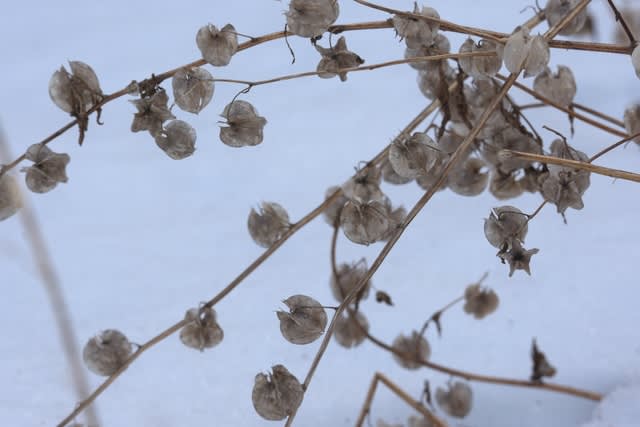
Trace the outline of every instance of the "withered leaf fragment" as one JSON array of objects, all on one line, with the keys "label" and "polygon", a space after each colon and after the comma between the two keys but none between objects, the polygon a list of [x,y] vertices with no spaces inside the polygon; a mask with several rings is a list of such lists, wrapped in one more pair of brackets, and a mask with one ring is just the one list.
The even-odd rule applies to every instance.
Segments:
[{"label": "withered leaf fragment", "polygon": [[289,312],[283,311],[277,311],[277,316],[280,321],[280,330],[285,339],[294,344],[307,344],[313,342],[323,334],[328,320],[325,310],[319,302],[312,298],[304,295],[293,295],[282,302],[289,308]]},{"label": "withered leaf fragment", "polygon": [[291,226],[288,214],[284,208],[277,203],[269,202],[262,202],[259,212],[252,208],[248,218],[248,227],[250,235],[257,244],[263,247],[268,248],[278,240]]},{"label": "withered leaf fragment", "polygon": [[11,175],[5,174],[0,177],[0,221],[7,219],[16,213],[22,206],[22,201],[18,185],[15,179]]},{"label": "withered leaf fragment", "polygon": [[240,100],[236,100],[226,106],[221,115],[226,121],[226,127],[221,127],[220,132],[220,138],[222,142],[229,146],[233,147],[254,146],[260,144],[263,140],[263,129],[267,122],[265,118],[258,115],[257,110],[248,102]]},{"label": "withered leaf fragment", "polygon": [[422,366],[419,362],[428,360],[431,354],[430,346],[427,340],[416,331],[412,331],[411,335],[407,336],[400,334],[393,341],[392,346],[395,350],[403,354],[402,356],[395,353],[393,355],[394,360],[406,369],[413,370],[418,369]]},{"label": "withered leaf fragment", "polygon": [[294,376],[282,365],[279,364],[272,367],[272,374],[266,374],[260,373],[256,375],[252,395],[252,402],[255,409],[258,414],[265,419],[270,420],[282,420],[296,411],[302,402],[304,394],[302,386],[295,376]]},{"label": "withered leaf fragment", "polygon": [[45,145],[39,144],[32,144],[26,152],[26,159],[35,163],[31,166],[22,169],[26,174],[25,179],[27,187],[32,191],[36,193],[45,193],[55,188],[58,183],[66,183],[68,179],[66,172],[66,167],[70,161],[69,155],[65,153],[55,153]]},{"label": "withered leaf fragment", "polygon": [[347,72],[338,70],[350,68],[354,68],[364,63],[364,61],[361,57],[347,49],[345,36],[341,36],[335,46],[328,48],[324,48],[316,44],[316,50],[323,56],[317,66],[318,75],[322,78],[331,78],[338,74],[342,82],[347,81]]},{"label": "withered leaf fragment", "polygon": [[531,350],[532,368],[531,381],[538,382],[542,382],[542,377],[552,377],[556,374],[556,369],[549,363],[544,353],[539,350],[535,339],[533,339],[532,344]]},{"label": "withered leaf fragment", "polygon": [[472,407],[472,390],[465,382],[457,381],[452,384],[448,383],[448,390],[445,390],[439,387],[436,389],[435,398],[438,405],[444,411],[452,417],[463,418],[469,413]]},{"label": "withered leaf fragment", "polygon": [[339,12],[339,5],[337,0],[292,0],[289,4],[289,10],[285,13],[287,20],[287,30],[301,37],[312,38],[322,35],[337,19]]},{"label": "withered leaf fragment", "polygon": [[168,120],[175,119],[175,117],[168,108],[168,96],[164,90],[160,89],[150,96],[131,101],[137,109],[131,127],[131,132],[148,131],[154,138],[162,129],[162,124]]},{"label": "withered leaf fragment", "polygon": [[185,111],[197,114],[205,108],[211,100],[214,92],[214,84],[213,77],[205,68],[198,67],[191,69],[187,68],[179,70],[174,76],[172,80],[172,86],[175,102],[178,107]]},{"label": "withered leaf fragment", "polygon": [[201,309],[195,308],[189,309],[185,315],[185,319],[188,323],[180,330],[180,340],[185,346],[202,351],[207,348],[211,348],[219,344],[224,339],[224,333],[222,329],[219,325],[216,318],[216,314],[213,308],[206,307]]},{"label": "withered leaf fragment", "polygon": [[196,36],[196,42],[204,60],[214,66],[223,66],[228,65],[232,57],[236,52],[238,48],[238,38],[234,26],[230,24],[225,25],[221,30],[211,24],[209,24],[200,28]]},{"label": "withered leaf fragment", "polygon": [[132,353],[132,345],[123,333],[117,330],[109,329],[99,333],[88,341],[83,350],[83,359],[88,369],[96,374],[104,376],[110,376],[123,366]]},{"label": "withered leaf fragment", "polygon": [[195,129],[187,123],[181,120],[173,120],[166,125],[155,137],[156,144],[170,157],[175,160],[180,160],[190,156],[194,153],[195,149],[196,133]]}]

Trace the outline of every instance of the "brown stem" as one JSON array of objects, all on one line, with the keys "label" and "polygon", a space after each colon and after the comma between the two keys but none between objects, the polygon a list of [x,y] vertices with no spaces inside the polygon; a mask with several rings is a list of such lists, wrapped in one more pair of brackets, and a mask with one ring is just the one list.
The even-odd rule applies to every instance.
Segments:
[{"label": "brown stem", "polygon": [[464,295],[459,297],[458,297],[447,304],[443,307],[432,314],[424,323],[419,333],[420,336],[424,336],[430,322],[436,322],[437,330],[440,332],[439,320],[443,313],[447,310],[454,306],[459,302],[463,301],[465,299]]},{"label": "brown stem", "polygon": [[631,46],[635,47],[637,44],[637,42],[625,19],[613,2],[613,0],[608,0],[609,5],[614,12],[616,21],[619,22],[628,38]]},{"label": "brown stem", "polygon": [[624,129],[625,125],[623,121],[596,110],[582,104],[576,103],[572,103],[572,107],[576,109],[582,110],[588,113],[607,121]]}]

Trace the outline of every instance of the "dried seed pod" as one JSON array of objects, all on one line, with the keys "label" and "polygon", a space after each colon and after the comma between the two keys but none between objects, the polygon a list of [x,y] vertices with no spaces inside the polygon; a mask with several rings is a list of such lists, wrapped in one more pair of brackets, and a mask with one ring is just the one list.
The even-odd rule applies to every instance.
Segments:
[{"label": "dried seed pod", "polygon": [[505,128],[500,132],[495,134],[490,140],[486,140],[481,149],[483,157],[487,162],[504,174],[509,174],[530,165],[530,161],[519,159],[514,156],[506,157],[500,155],[501,150],[509,150],[525,152],[536,154],[541,154],[542,150],[541,146],[532,136],[527,134],[516,128],[510,126]]},{"label": "dried seed pod", "polygon": [[541,194],[545,200],[556,205],[558,213],[563,214],[568,207],[579,210],[584,207],[582,196],[590,184],[590,179],[588,173],[581,171],[583,173],[576,173],[561,171],[557,173],[549,173],[543,174],[540,178],[541,185],[540,190]]},{"label": "dried seed pod", "polygon": [[187,311],[185,315],[185,319],[188,323],[180,330],[180,340],[185,346],[202,351],[207,348],[211,348],[219,344],[224,339],[224,333],[217,321],[214,309],[206,307],[201,309],[193,308]]},{"label": "dried seed pod", "polygon": [[539,350],[535,339],[533,339],[531,351],[532,367],[531,381],[538,382],[542,382],[542,377],[553,377],[557,372],[555,368],[549,362],[546,357],[544,353]]},{"label": "dried seed pod", "polygon": [[516,270],[524,270],[529,275],[531,275],[530,268],[530,263],[531,257],[540,251],[536,248],[528,250],[524,249],[519,240],[513,240],[508,251],[504,252],[499,252],[498,255],[503,262],[507,262],[510,268],[509,277],[511,277]]},{"label": "dried seed pod", "polygon": [[[422,94],[427,98],[431,100],[435,99],[447,90],[449,85],[455,80],[455,70],[445,61],[436,61],[441,64],[433,70],[419,70],[417,80],[418,86]],[[425,62],[417,64],[425,64]]]},{"label": "dried seed pod", "polygon": [[[392,18],[394,28],[398,36],[405,40],[407,47],[412,48],[417,48],[423,45],[431,45],[438,33],[440,26],[440,22],[416,18],[409,16],[402,16],[394,15]],[[441,19],[438,13],[434,8],[422,6],[421,10],[415,2],[413,13],[432,18]]]},{"label": "dried seed pod", "polygon": [[236,100],[226,106],[221,115],[226,121],[227,127],[221,127],[220,132],[220,138],[222,142],[229,146],[235,147],[250,146],[254,146],[260,144],[263,140],[263,129],[267,122],[265,118],[258,115],[257,111],[250,103],[240,100]]},{"label": "dried seed pod", "polygon": [[280,321],[280,330],[285,339],[294,344],[307,344],[313,342],[323,334],[327,323],[327,316],[325,311],[321,304],[313,298],[303,295],[293,295],[282,302],[289,308],[289,312],[281,311],[276,312],[277,316]]},{"label": "dried seed pod", "polygon": [[[558,23],[573,9],[580,3],[580,0],[548,0],[544,10],[545,17],[550,27],[552,27]],[[587,8],[583,8],[580,12],[565,25],[559,34],[566,35],[572,35],[580,32],[586,22],[588,15]]]},{"label": "dried seed pod", "polygon": [[[323,214],[325,220],[329,225],[333,226],[337,224],[339,225],[340,217],[341,212],[344,205],[348,200],[343,191],[324,211]],[[342,188],[338,186],[331,186],[326,190],[325,195],[325,200],[335,193]]]},{"label": "dried seed pod", "polygon": [[517,208],[512,206],[505,205],[497,208],[492,209],[490,216],[484,221],[484,230],[485,236],[491,245],[501,250],[511,247],[514,242],[523,242],[528,231],[528,216]]},{"label": "dried seed pod", "polygon": [[411,336],[398,335],[393,341],[392,346],[395,350],[403,354],[403,357],[395,353],[393,355],[394,360],[403,367],[410,370],[414,370],[418,369],[422,366],[419,362],[428,360],[431,354],[431,350],[428,341],[417,332],[412,330]]},{"label": "dried seed pod", "polygon": [[195,150],[196,132],[194,128],[186,122],[179,120],[173,120],[166,125],[163,130],[158,133],[154,138],[157,145],[170,157],[175,160],[183,159],[192,155]]},{"label": "dried seed pod", "polygon": [[391,164],[387,156],[383,161],[380,169],[383,180],[388,183],[395,185],[402,185],[413,181],[413,179],[403,177],[397,174],[391,165]]},{"label": "dried seed pod", "polygon": [[178,107],[185,111],[197,114],[205,108],[211,100],[214,92],[214,84],[213,77],[208,71],[200,67],[195,68],[188,68],[180,69],[174,76],[172,80],[172,86],[175,102]]},{"label": "dried seed pod", "polygon": [[[425,45],[420,45],[414,48],[408,47],[406,48],[404,56],[407,59],[432,56],[446,54],[450,52],[451,46],[447,37],[442,34],[437,34],[431,44]],[[447,63],[447,59],[437,59],[435,60],[427,60],[414,62],[410,62],[409,66],[419,71],[433,72],[438,73],[441,68]]]},{"label": "dried seed pod", "polygon": [[345,195],[348,199],[355,200],[363,203],[373,201],[382,202],[386,201],[386,197],[380,188],[381,180],[381,169],[371,166],[357,169],[355,175],[343,184],[342,188]]},{"label": "dried seed pod", "polygon": [[123,366],[132,353],[132,345],[128,340],[124,334],[117,330],[109,329],[99,333],[88,341],[83,350],[83,359],[88,369],[97,375],[110,376]]},{"label": "dried seed pod", "polygon": [[632,52],[631,57],[632,64],[634,68],[634,70],[638,78],[640,78],[640,49],[637,45]]},{"label": "dried seed pod", "polygon": [[339,5],[337,0],[292,0],[289,4],[289,10],[285,13],[287,20],[287,30],[301,37],[313,38],[322,35],[337,19],[339,12]]},{"label": "dried seed pod", "polygon": [[220,31],[216,26],[209,24],[199,29],[196,36],[196,43],[202,54],[203,59],[208,63],[214,66],[223,66],[228,65],[232,57],[236,52],[238,48],[238,38],[234,26],[230,24],[225,25]]},{"label": "dried seed pod", "polygon": [[518,72],[524,68],[524,77],[534,76],[541,72],[548,64],[550,57],[550,53],[548,44],[543,36],[529,36],[529,30],[525,27],[518,27],[508,39],[505,45],[503,57],[506,68],[512,73]]},{"label": "dried seed pod", "polygon": [[481,39],[477,44],[469,37],[460,47],[459,53],[486,52],[495,52],[495,56],[485,56],[463,57],[459,58],[459,63],[462,70],[473,78],[484,79],[494,76],[499,70],[502,64],[502,58],[504,49],[502,45],[491,40]]},{"label": "dried seed pod", "polygon": [[452,417],[463,418],[468,415],[472,407],[472,390],[465,382],[457,381],[452,384],[448,384],[448,390],[445,390],[439,387],[436,390],[435,398],[438,405],[445,412]]},{"label": "dried seed pod", "polygon": [[534,81],[533,87],[535,91],[563,106],[567,107],[572,103],[577,91],[575,78],[570,68],[560,65],[556,73],[552,73],[549,67],[545,67],[544,71],[537,75]]},{"label": "dried seed pod", "polygon": [[451,190],[457,194],[465,196],[475,196],[480,194],[486,189],[489,176],[488,172],[483,172],[486,168],[485,162],[481,159],[473,157],[469,158],[453,170],[448,176],[447,185]]},{"label": "dried seed pod", "polygon": [[389,149],[388,159],[395,172],[402,177],[413,179],[426,174],[438,161],[443,155],[438,147],[435,143],[426,133],[420,132],[416,132],[410,137],[395,141],[391,145]]},{"label": "dried seed pod", "polygon": [[[439,177],[443,171],[447,163],[448,157],[442,155],[436,163],[427,173],[416,178],[416,183],[423,189],[427,191],[434,185],[435,185]],[[447,180],[445,179],[442,184],[437,190],[438,191],[444,190],[447,185]]]},{"label": "dried seed pod", "polygon": [[296,377],[291,374],[283,365],[276,365],[272,367],[272,374],[266,374],[260,373],[256,375],[252,395],[252,402],[255,409],[258,414],[265,419],[270,420],[282,420],[296,411],[302,402],[304,394],[304,390],[301,384]]},{"label": "dried seed pod", "polygon": [[365,62],[361,57],[347,49],[345,36],[341,36],[335,46],[328,48],[324,48],[318,45],[315,46],[317,51],[323,56],[317,66],[318,75],[322,78],[331,78],[338,75],[343,82],[347,80],[347,72],[338,70],[357,67]]},{"label": "dried seed pod", "polygon": [[342,210],[340,220],[341,226],[346,237],[353,242],[359,244],[368,245],[382,240],[388,230],[390,224],[384,204],[377,201],[371,201],[362,203],[355,200],[349,200],[344,206]]},{"label": "dried seed pod", "polygon": [[496,169],[493,169],[491,174],[489,190],[493,196],[500,200],[503,200],[515,198],[521,195],[525,191],[520,181],[516,179],[513,173],[505,174]]},{"label": "dried seed pod", "polygon": [[[343,263],[337,266],[337,276],[332,274],[330,282],[331,291],[335,299],[339,302],[343,302],[347,295],[357,286],[367,273],[368,269],[365,258],[359,261],[351,264]],[[370,279],[362,289],[357,297],[358,302],[368,297],[371,284]]]},{"label": "dried seed pod", "polygon": [[266,248],[270,247],[286,233],[291,226],[288,214],[282,206],[276,203],[268,202],[261,202],[260,214],[252,208],[248,218],[248,226],[249,232],[254,241],[259,245]]},{"label": "dried seed pod", "polygon": [[389,226],[387,231],[383,237],[382,237],[381,241],[388,241],[403,223],[406,217],[407,213],[406,209],[402,205],[394,208],[391,204],[390,200],[387,199],[385,205],[387,209],[387,216],[389,220]]},{"label": "dried seed pod", "polygon": [[22,200],[17,182],[12,176],[5,174],[0,177],[0,221],[7,219],[16,213],[22,206]]},{"label": "dried seed pod", "polygon": [[339,345],[348,348],[356,347],[364,341],[367,335],[369,328],[369,324],[364,314],[360,312],[356,312],[355,317],[343,314],[338,317],[335,322],[334,336]]},{"label": "dried seed pod", "polygon": [[470,285],[466,288],[464,296],[465,300],[464,311],[469,314],[471,314],[477,319],[481,319],[494,312],[497,308],[499,303],[499,299],[496,293],[492,290],[488,288],[482,288],[479,282]]},{"label": "dried seed pod", "polygon": [[137,132],[147,130],[153,137],[162,131],[162,124],[168,120],[175,119],[175,117],[168,108],[168,97],[165,91],[161,89],[150,96],[131,101],[137,109],[131,127],[131,132]]},{"label": "dried seed pod", "polygon": [[[634,135],[640,132],[640,104],[634,104],[626,109],[624,113],[624,122],[626,131],[630,135]],[[633,141],[640,145],[640,136],[639,136],[635,138],[634,137]]]},{"label": "dried seed pod", "polygon": [[36,193],[46,193],[56,187],[58,183],[66,183],[68,179],[66,172],[66,167],[70,161],[69,155],[65,153],[56,153],[49,149],[46,145],[38,144],[32,144],[26,152],[26,158],[34,163],[33,165],[22,169],[22,171],[26,172],[25,179],[27,187],[32,191]]},{"label": "dried seed pod", "polygon": [[95,104],[99,102],[102,98],[102,93],[97,76],[91,67],[85,63],[78,61],[70,61],[69,64],[71,70],[70,74],[63,66],[53,74],[49,82],[49,94],[53,102],[64,111],[73,114],[85,113]]}]

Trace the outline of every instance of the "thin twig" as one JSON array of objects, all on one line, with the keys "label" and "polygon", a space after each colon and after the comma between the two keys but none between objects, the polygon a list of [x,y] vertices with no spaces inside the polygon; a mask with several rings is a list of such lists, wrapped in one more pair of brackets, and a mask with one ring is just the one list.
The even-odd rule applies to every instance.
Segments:
[{"label": "thin twig", "polygon": [[637,42],[625,19],[613,2],[613,0],[608,0],[608,3],[613,11],[614,12],[616,21],[619,22],[628,38],[631,46],[635,47],[637,44]]},{"label": "thin twig", "polygon": [[601,118],[624,129],[625,125],[623,121],[613,117],[591,108],[582,104],[576,103],[572,103],[572,107],[576,109],[582,110],[597,117]]}]

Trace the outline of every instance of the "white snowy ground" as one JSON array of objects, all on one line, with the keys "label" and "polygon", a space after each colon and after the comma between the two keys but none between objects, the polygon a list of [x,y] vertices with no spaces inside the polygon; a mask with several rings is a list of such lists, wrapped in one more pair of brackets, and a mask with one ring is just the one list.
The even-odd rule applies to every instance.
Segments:
[{"label": "white snowy ground", "polygon": [[[377,153],[427,103],[416,87],[416,72],[406,65],[350,75],[348,82],[310,78],[255,88],[246,96],[269,121],[262,146],[233,150],[218,141],[218,114],[240,88],[218,83],[212,104],[198,117],[176,110],[176,114],[196,127],[199,136],[195,156],[181,161],[170,160],[146,134],[128,131],[134,107],[123,99],[105,107],[102,127],[91,123],[84,147],[77,147],[75,129],[50,145],[71,155],[68,183],[47,194],[31,197],[58,267],[81,345],[100,329],[118,328],[140,343],[181,318],[185,310],[214,295],[262,252],[245,230],[248,211],[262,200],[281,202],[295,221],[319,203],[327,187],[345,181],[358,163]],[[530,374],[529,347],[533,336],[559,371],[552,381],[611,395],[600,405],[563,394],[474,383],[474,408],[468,417],[450,424],[462,426],[640,426],[640,354],[637,226],[640,186],[593,175],[583,211],[568,210],[568,225],[549,207],[531,223],[527,244],[541,249],[532,262],[532,277],[518,271],[511,280],[483,235],[483,219],[498,202],[488,194],[473,199],[440,192],[412,224],[374,278],[374,286],[390,292],[396,305],[392,309],[369,300],[362,304],[374,334],[390,342],[398,333],[419,327],[432,312],[462,293],[466,285],[489,271],[488,285],[497,290],[501,303],[497,313],[477,322],[457,307],[443,317],[444,337],[429,333],[434,361],[477,373],[525,379]],[[68,60],[84,60],[96,70],[105,93],[198,58],[194,35],[201,25],[233,23],[238,31],[255,36],[283,29],[286,1],[86,2],[61,0],[6,2],[0,16],[0,118],[16,154],[69,120],[49,99],[46,86],[53,71]],[[274,312],[290,294],[305,293],[329,305],[335,304],[328,289],[330,229],[320,218],[305,228],[216,308],[226,338],[218,348],[202,353],[185,348],[174,336],[145,354],[96,401],[103,426],[273,426],[256,415],[249,400],[255,374],[281,362],[302,379],[319,345],[293,346],[281,338]],[[0,420],[7,426],[52,426],[76,405],[51,312],[17,216],[0,224],[0,323],[6,328],[0,343]],[[426,379],[434,386],[444,385],[449,377],[427,370],[405,371],[386,354],[367,343],[349,352],[332,341],[295,420],[299,426],[352,426],[374,371],[381,371],[417,398]],[[628,57],[552,50],[551,65],[570,64],[578,82],[577,100],[620,118],[640,87]],[[290,38],[297,59],[294,66],[282,39],[236,55],[229,67],[211,70],[217,78],[261,79],[315,68],[318,57],[306,40]],[[445,20],[508,32],[531,15],[529,1],[431,1]],[[403,46],[389,29],[347,35],[349,46],[370,64],[403,57]],[[413,411],[383,388],[374,401],[371,421],[403,422]],[[578,123],[572,144],[591,155],[617,139]],[[602,157],[600,164],[637,171],[640,152],[634,144]],[[382,246],[356,247],[341,236],[337,253],[341,260],[372,259]],[[340,24],[388,17],[342,0]],[[569,134],[567,117],[547,109],[530,112],[535,121]],[[604,0],[593,3],[601,40],[610,40],[614,23]],[[422,194],[415,184],[399,188],[384,187],[393,200],[409,207]],[[526,196],[509,203],[531,213],[541,197]],[[456,52],[462,38],[448,34]],[[103,379],[89,374],[93,388]],[[409,0],[392,4],[409,10]]]}]

